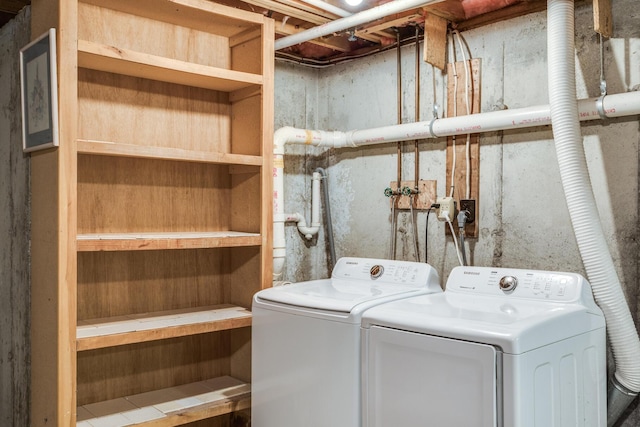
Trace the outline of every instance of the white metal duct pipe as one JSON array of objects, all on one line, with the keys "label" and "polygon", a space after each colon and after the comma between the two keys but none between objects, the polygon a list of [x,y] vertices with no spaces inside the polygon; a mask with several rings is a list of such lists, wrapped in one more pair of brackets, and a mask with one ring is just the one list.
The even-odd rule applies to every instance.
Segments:
[{"label": "white metal duct pipe", "polygon": [[608,398],[608,425],[612,426],[617,419],[640,391],[640,342],[601,225],[590,181],[579,123],[579,113],[576,100],[574,31],[574,0],[548,0],[548,66],[549,94],[553,132],[562,182],[573,227],[579,249],[595,299],[605,315],[608,336],[616,366]]},{"label": "white metal duct pipe", "polygon": [[316,27],[288,36],[275,40],[275,51],[334,33],[350,29],[369,22],[397,13],[405,11],[409,9],[425,6],[443,1],[444,0],[395,0],[381,5]]},{"label": "white metal duct pipe", "polygon": [[[273,202],[274,218],[274,281],[280,281],[283,273],[286,253],[284,199],[284,153],[286,144],[302,144],[335,148],[365,146],[399,141],[435,138],[468,133],[478,133],[531,127],[551,124],[550,105],[541,105],[532,107],[483,113],[375,128],[345,132],[335,131],[309,130],[283,126],[274,133],[274,198]],[[601,103],[605,114],[610,118],[629,116],[640,114],[640,91],[605,96]],[[578,101],[578,112],[580,121],[600,120],[601,116],[598,110],[598,98],[590,98]]]}]

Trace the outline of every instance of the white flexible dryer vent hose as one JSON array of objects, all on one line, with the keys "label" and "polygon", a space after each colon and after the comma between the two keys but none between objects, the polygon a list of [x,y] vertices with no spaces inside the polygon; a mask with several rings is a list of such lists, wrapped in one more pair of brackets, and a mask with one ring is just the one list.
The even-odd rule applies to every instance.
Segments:
[{"label": "white flexible dryer vent hose", "polygon": [[579,249],[596,301],[605,315],[608,335],[616,366],[615,379],[629,391],[637,394],[640,390],[640,342],[614,266],[602,228],[590,182],[580,130],[575,84],[574,23],[574,0],[548,0],[548,31],[549,93],[552,125],[560,171],[566,199]]}]

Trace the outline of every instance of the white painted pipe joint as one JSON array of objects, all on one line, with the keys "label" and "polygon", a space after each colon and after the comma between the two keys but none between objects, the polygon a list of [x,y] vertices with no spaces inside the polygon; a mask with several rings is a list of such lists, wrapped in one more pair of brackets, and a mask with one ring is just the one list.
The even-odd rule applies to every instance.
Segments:
[{"label": "white painted pipe joint", "polygon": [[295,213],[287,216],[284,220],[289,221],[297,222],[297,227],[300,233],[304,235],[307,240],[312,240],[314,236],[318,234],[320,227],[320,190],[320,182],[322,178],[321,174],[318,172],[314,172],[312,178],[312,204],[311,225],[308,227],[304,216],[299,213]]}]

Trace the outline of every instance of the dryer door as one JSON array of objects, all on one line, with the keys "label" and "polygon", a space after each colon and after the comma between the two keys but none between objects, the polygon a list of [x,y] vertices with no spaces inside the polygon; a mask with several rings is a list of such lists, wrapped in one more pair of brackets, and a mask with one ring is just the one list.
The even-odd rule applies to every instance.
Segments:
[{"label": "dryer door", "polygon": [[372,326],[369,331],[363,370],[364,426],[369,427],[409,426],[458,427],[494,427],[498,425],[497,394],[498,351],[490,345],[450,339],[376,326]]}]

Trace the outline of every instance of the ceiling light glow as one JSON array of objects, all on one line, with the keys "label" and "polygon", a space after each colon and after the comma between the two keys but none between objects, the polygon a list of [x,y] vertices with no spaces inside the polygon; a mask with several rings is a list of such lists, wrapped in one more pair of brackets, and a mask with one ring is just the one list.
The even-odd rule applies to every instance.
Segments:
[{"label": "ceiling light glow", "polygon": [[351,6],[357,6],[361,4],[362,2],[362,0],[345,0],[346,3]]}]

